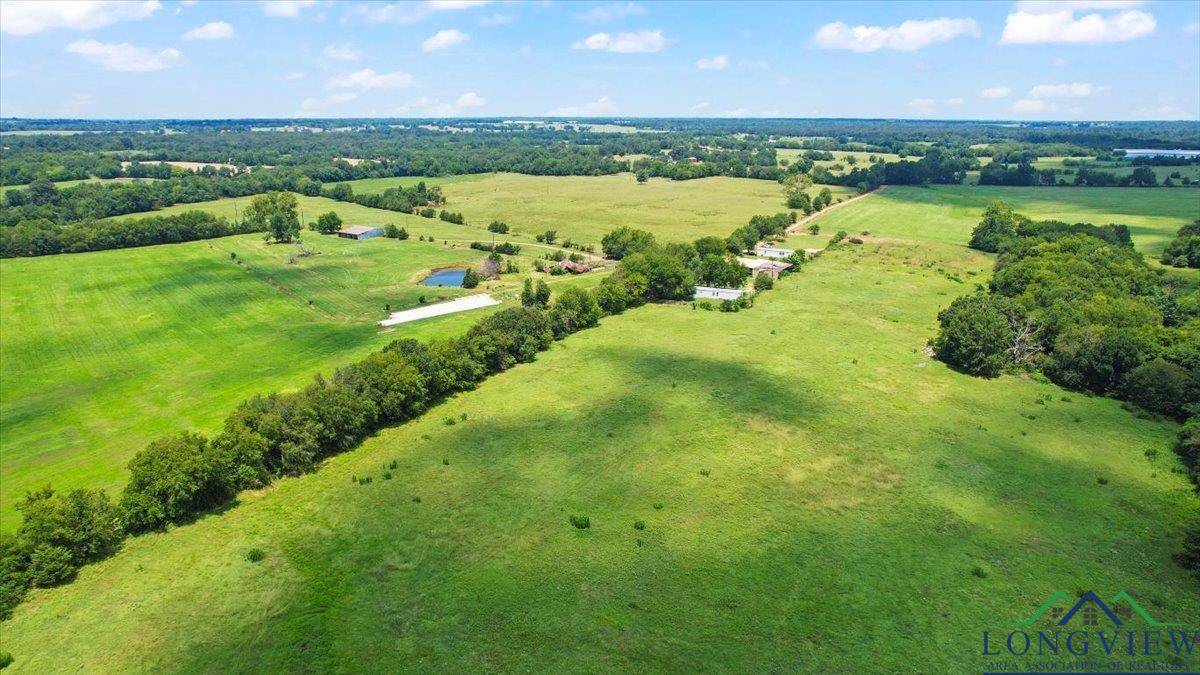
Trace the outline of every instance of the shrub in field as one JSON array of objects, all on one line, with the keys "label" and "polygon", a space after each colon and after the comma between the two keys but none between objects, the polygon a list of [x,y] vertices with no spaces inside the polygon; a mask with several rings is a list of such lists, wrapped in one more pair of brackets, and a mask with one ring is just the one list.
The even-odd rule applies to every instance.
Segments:
[{"label": "shrub in field", "polygon": [[158,439],[134,456],[129,465],[130,476],[120,503],[126,527],[134,532],[152,529],[180,519],[218,502],[228,496],[224,482],[218,473],[213,454],[208,452],[209,442],[200,435],[187,432]]},{"label": "shrub in field", "polygon": [[1171,265],[1175,267],[1200,268],[1200,219],[1180,228],[1175,239],[1169,243],[1161,256],[1161,262],[1166,265]]},{"label": "shrub in field", "polygon": [[933,347],[939,359],[952,366],[970,374],[995,377],[1011,362],[1009,351],[1015,336],[1009,320],[1009,312],[1015,311],[1013,304],[1006,299],[983,294],[959,297],[938,315],[940,330],[933,342]]},{"label": "shrub in field", "polygon": [[988,252],[997,252],[1002,244],[1017,234],[1017,227],[1022,218],[1016,214],[1011,205],[997,199],[985,208],[981,222],[974,228],[968,247]]},{"label": "shrub in field", "polygon": [[1192,571],[1199,580],[1200,578],[1200,521],[1197,521],[1186,531],[1185,536],[1184,543],[1181,551],[1175,555],[1176,561],[1184,568]]},{"label": "shrub in field", "polygon": [[551,306],[549,311],[552,330],[555,338],[560,339],[570,334],[596,325],[602,315],[602,311],[595,294],[579,287],[569,287],[559,293],[556,300]]},{"label": "shrub in field", "polygon": [[569,520],[570,524],[578,529],[586,529],[590,528],[590,518],[586,516],[570,515]]},{"label": "shrub in field", "polygon": [[1198,488],[1200,488],[1200,416],[1193,416],[1183,426],[1178,434],[1174,447],[1176,452],[1189,475]]},{"label": "shrub in field", "polygon": [[62,546],[42,545],[32,550],[29,557],[27,572],[30,583],[38,587],[48,587],[55,586],[70,580],[75,574],[78,568],[72,560],[72,552]]},{"label": "shrub in field", "polygon": [[1128,399],[1146,409],[1180,419],[1186,416],[1189,405],[1200,401],[1200,373],[1193,373],[1178,365],[1161,358],[1156,358],[1132,369],[1125,380],[1125,394]]},{"label": "shrub in field", "polygon": [[774,285],[774,280],[769,274],[763,273],[756,276],[754,282],[754,291],[759,292],[772,289]]},{"label": "shrub in field", "polygon": [[655,246],[655,236],[648,232],[627,227],[620,227],[604,235],[601,240],[601,249],[606,257],[616,260],[619,260],[630,254],[645,251]]},{"label": "shrub in field", "polygon": [[343,222],[340,216],[335,211],[330,211],[320,215],[316,221],[310,227],[314,230],[322,234],[333,234],[342,228]]},{"label": "shrub in field", "polygon": [[264,551],[259,548],[251,548],[246,552],[245,557],[247,561],[252,563],[262,561],[266,556]]}]

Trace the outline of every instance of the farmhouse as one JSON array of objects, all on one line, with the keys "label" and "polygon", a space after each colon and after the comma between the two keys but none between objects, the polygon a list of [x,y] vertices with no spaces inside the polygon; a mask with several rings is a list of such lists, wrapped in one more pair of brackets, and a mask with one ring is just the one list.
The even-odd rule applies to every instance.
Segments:
[{"label": "farmhouse", "polygon": [[559,268],[564,270],[573,274],[578,274],[586,272],[592,269],[588,265],[572,261],[568,259],[564,259],[557,264]]},{"label": "farmhouse", "polygon": [[731,289],[701,286],[697,286],[695,292],[694,299],[708,298],[722,300],[735,300],[741,297],[745,292],[738,289]]},{"label": "farmhouse", "polygon": [[761,274],[767,274],[773,279],[778,279],[780,273],[792,267],[791,263],[786,263],[774,260],[767,260],[739,257],[737,262],[750,269],[752,276],[756,277]]},{"label": "farmhouse", "polygon": [[338,231],[337,235],[342,238],[361,240],[368,239],[381,236],[383,233],[382,229],[377,227],[357,226],[349,226]]},{"label": "farmhouse", "polygon": [[755,250],[756,255],[764,257],[777,258],[781,259],[790,257],[794,253],[793,249],[768,246],[758,246]]}]

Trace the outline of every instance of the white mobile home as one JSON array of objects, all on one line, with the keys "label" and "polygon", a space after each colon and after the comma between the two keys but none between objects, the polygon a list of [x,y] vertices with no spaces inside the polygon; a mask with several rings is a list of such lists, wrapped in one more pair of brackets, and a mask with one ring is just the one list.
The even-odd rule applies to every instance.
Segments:
[{"label": "white mobile home", "polygon": [[736,289],[731,289],[701,286],[697,286],[695,292],[694,299],[736,300],[742,296],[744,291]]},{"label": "white mobile home", "polygon": [[784,248],[769,246],[758,246],[755,250],[756,255],[764,257],[776,258],[781,259],[785,259],[789,257],[794,253],[794,249]]}]

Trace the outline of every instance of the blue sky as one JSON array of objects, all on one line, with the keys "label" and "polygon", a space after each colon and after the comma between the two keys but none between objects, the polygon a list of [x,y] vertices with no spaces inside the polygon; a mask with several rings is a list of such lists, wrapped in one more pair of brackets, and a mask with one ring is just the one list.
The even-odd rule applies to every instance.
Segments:
[{"label": "blue sky", "polygon": [[5,2],[0,3],[0,115],[145,118],[423,116],[746,116],[995,119],[1200,119],[1200,2],[1146,2],[1090,0],[1082,2],[661,3],[655,2],[329,2]]}]

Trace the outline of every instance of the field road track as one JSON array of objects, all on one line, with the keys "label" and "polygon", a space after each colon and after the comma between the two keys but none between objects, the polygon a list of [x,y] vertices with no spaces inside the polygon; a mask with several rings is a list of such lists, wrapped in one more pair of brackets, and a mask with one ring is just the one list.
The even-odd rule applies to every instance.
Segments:
[{"label": "field road track", "polygon": [[883,185],[875,190],[855,196],[829,206],[820,211],[812,213],[799,220],[793,225],[787,229],[787,234],[794,234],[801,233],[804,227],[817,218],[833,210],[869,196],[886,190],[889,186]]}]

